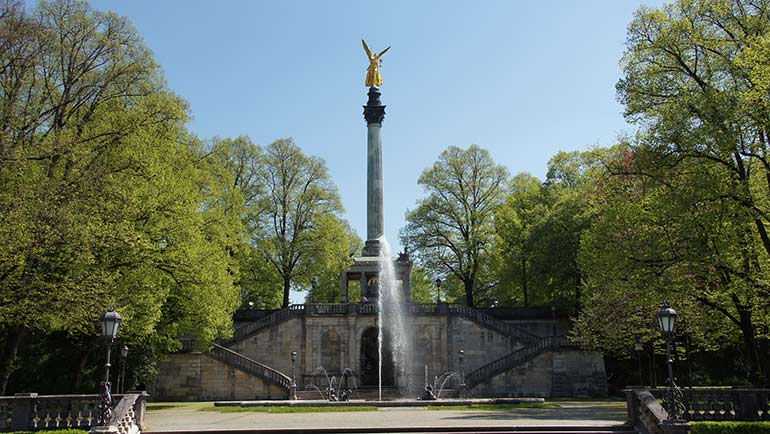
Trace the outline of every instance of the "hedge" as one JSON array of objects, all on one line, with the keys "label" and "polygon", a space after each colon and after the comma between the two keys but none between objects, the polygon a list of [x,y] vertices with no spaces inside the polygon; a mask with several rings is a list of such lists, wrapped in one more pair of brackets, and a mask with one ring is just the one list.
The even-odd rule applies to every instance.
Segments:
[{"label": "hedge", "polygon": [[691,422],[691,427],[690,434],[770,434],[770,422],[739,422],[725,421],[723,422]]}]

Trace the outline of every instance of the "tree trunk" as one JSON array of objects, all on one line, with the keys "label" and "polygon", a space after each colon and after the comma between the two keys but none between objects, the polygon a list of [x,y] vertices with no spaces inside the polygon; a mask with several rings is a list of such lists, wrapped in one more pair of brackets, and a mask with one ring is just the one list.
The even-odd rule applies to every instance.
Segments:
[{"label": "tree trunk", "polygon": [[75,371],[73,387],[73,391],[78,392],[80,388],[82,381],[82,375],[84,371],[88,361],[88,359],[93,349],[97,345],[99,338],[94,338],[87,340],[86,346],[81,351],[79,355],[79,361]]},{"label": "tree trunk", "polygon": [[473,292],[473,281],[471,280],[464,280],[465,293],[466,297],[466,305],[469,307],[474,307]]},{"label": "tree trunk", "polygon": [[281,306],[285,308],[289,306],[290,285],[291,283],[290,279],[288,277],[284,277],[283,288],[283,305]]},{"label": "tree trunk", "polygon": [[740,323],[740,327],[746,351],[746,356],[750,371],[750,381],[755,387],[763,387],[767,381],[762,371],[756,339],[754,333],[754,329],[751,316],[751,310],[745,307],[738,307],[738,312]]},{"label": "tree trunk", "polygon": [[21,325],[12,328],[9,334],[5,350],[0,358],[0,396],[5,395],[8,382],[12,373],[15,368],[14,366],[20,345],[27,333],[27,328]]}]

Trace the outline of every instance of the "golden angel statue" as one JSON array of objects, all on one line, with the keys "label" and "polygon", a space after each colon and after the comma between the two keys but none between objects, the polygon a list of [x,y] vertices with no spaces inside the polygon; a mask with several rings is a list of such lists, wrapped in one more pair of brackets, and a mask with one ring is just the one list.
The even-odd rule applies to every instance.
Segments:
[{"label": "golden angel statue", "polygon": [[365,51],[370,62],[367,71],[365,86],[369,87],[374,86],[378,87],[382,85],[382,77],[378,70],[382,65],[381,56],[387,52],[391,48],[390,46],[378,54],[373,54],[364,40],[362,38],[362,43]]}]

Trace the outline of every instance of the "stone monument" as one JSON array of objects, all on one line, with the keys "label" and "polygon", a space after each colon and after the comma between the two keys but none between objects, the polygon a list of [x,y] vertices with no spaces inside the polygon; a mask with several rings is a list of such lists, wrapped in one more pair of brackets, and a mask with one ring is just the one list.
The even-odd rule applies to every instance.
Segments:
[{"label": "stone monument", "polygon": [[[390,46],[378,54],[373,54],[364,40],[361,41],[370,63],[367,69],[365,84],[368,88],[368,100],[363,113],[367,126],[367,236],[361,257],[354,257],[354,264],[341,276],[343,304],[349,302],[349,284],[351,280],[360,282],[362,302],[374,302],[377,298],[379,282],[379,257],[381,253],[384,236],[384,216],[382,162],[382,125],[385,115],[385,105],[380,101],[381,93],[379,88],[382,84],[382,78],[378,68],[382,65],[381,56],[388,51]],[[405,298],[408,300],[410,296],[409,280],[412,263],[405,251],[394,262],[397,278],[401,280]]]}]

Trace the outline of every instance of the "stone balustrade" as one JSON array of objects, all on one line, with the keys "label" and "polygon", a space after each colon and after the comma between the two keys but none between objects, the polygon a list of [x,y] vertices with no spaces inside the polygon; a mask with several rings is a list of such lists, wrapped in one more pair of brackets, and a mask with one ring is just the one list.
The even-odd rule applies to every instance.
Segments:
[{"label": "stone balustrade", "polygon": [[656,389],[632,388],[624,391],[626,395],[629,422],[643,434],[669,434],[689,431],[689,421],[765,421],[770,420],[770,389],[730,388],[683,388],[683,420],[677,421],[668,421],[668,413],[661,405],[659,400],[665,393],[667,389]]},{"label": "stone balustrade", "polygon": [[[68,429],[91,429],[97,424],[99,396],[95,394],[73,395],[39,395],[35,393],[24,393],[9,397],[0,397],[0,431],[30,431]],[[134,434],[144,427],[145,404],[148,396],[145,391],[122,395],[113,395],[114,401],[118,403],[113,410],[113,417],[110,424],[116,427],[118,434]]]}]

